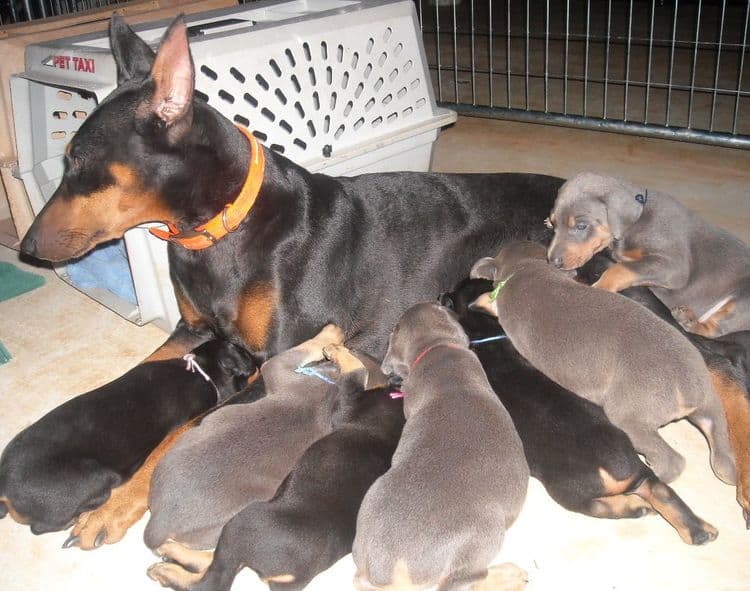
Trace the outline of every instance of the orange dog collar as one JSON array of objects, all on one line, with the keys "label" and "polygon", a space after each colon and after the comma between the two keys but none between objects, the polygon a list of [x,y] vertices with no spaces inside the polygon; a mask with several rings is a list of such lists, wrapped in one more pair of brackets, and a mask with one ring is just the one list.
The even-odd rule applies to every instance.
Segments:
[{"label": "orange dog collar", "polygon": [[200,250],[212,246],[227,234],[234,232],[252,208],[256,200],[263,181],[264,171],[264,157],[262,148],[256,139],[249,130],[240,126],[236,126],[249,140],[251,151],[251,158],[248,173],[244,184],[238,196],[233,202],[226,205],[223,210],[204,224],[191,230],[180,231],[171,223],[167,222],[168,232],[154,227],[148,230],[158,238],[179,244],[188,250]]}]

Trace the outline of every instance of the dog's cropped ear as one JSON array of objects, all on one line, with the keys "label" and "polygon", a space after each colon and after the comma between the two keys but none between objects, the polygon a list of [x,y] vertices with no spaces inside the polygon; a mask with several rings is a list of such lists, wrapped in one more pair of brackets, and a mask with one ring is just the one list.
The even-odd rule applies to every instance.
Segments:
[{"label": "dog's cropped ear", "polygon": [[182,16],[178,16],[165,33],[158,50],[151,71],[151,77],[154,83],[154,93],[150,102],[150,110],[166,124],[169,142],[173,144],[188,131],[192,123],[192,102],[194,91],[194,67],[188,41],[187,28]]},{"label": "dog's cropped ear", "polygon": [[153,51],[127,24],[122,17],[117,14],[113,14],[110,23],[109,31],[110,43],[117,69],[117,83],[121,84],[131,79],[142,80],[148,76],[151,70],[155,56]]},{"label": "dog's cropped ear", "polygon": [[643,211],[646,200],[645,195],[648,194],[626,185],[617,188],[604,196],[603,200],[607,209],[607,224],[611,234],[615,240],[620,240],[630,227],[637,222]]},{"label": "dog's cropped ear", "polygon": [[470,273],[470,279],[486,279],[492,281],[496,280],[497,270],[495,259],[489,257],[485,257],[478,260],[473,266]]}]

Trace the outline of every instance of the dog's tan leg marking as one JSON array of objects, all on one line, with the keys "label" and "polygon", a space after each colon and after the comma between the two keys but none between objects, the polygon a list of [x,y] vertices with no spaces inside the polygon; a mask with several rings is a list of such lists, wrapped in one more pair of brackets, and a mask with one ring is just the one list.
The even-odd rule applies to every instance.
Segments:
[{"label": "dog's tan leg marking", "polygon": [[355,575],[354,586],[358,591],[418,591],[432,587],[434,585],[420,585],[413,582],[410,575],[405,559],[398,559],[394,565],[391,582],[385,585],[379,586],[372,584],[364,574],[359,572]]},{"label": "dog's tan leg marking", "polygon": [[293,574],[288,573],[286,574],[282,574],[266,577],[261,580],[266,583],[272,582],[281,583],[291,583],[295,582],[296,578]]},{"label": "dog's tan leg marking", "polygon": [[726,415],[731,444],[734,451],[737,474],[736,498],[743,511],[748,528],[750,528],[750,399],[743,386],[727,375],[714,368],[710,368],[714,388],[720,399]]},{"label": "dog's tan leg marking", "polygon": [[602,485],[608,495],[617,495],[625,493],[631,489],[633,482],[633,476],[631,476],[622,480],[619,480],[612,475],[604,468],[600,467],[598,470]]},{"label": "dog's tan leg marking", "polygon": [[250,349],[257,351],[261,351],[266,347],[268,334],[277,306],[278,296],[272,282],[260,282],[250,286],[242,295],[237,303],[237,315],[235,323],[243,339]]},{"label": "dog's tan leg marking", "polygon": [[204,573],[209,567],[213,560],[214,552],[210,550],[196,550],[188,547],[173,540],[169,540],[157,548],[156,553],[163,558],[166,558],[181,565],[191,572],[200,573]]},{"label": "dog's tan leg marking", "polygon": [[203,577],[203,573],[194,573],[187,570],[180,565],[166,562],[160,562],[149,567],[147,571],[147,576],[160,584],[164,587],[170,587],[180,589],[188,589],[200,581]]},{"label": "dog's tan leg marking", "polygon": [[342,344],[331,344],[324,347],[323,352],[325,356],[337,366],[341,374],[348,373],[352,373],[356,371],[365,369],[364,365],[347,347]]},{"label": "dog's tan leg marking", "polygon": [[676,321],[681,325],[683,329],[694,334],[710,338],[717,336],[720,332],[719,327],[720,322],[732,314],[736,308],[736,302],[732,299],[730,299],[710,316],[701,323],[692,309],[686,306],[680,306],[672,310],[672,314]]},{"label": "dog's tan leg marking", "polygon": [[595,517],[616,519],[639,517],[654,510],[649,505],[637,496],[624,494],[632,490],[634,476],[619,480],[612,475],[601,466],[598,470],[602,488],[607,494],[592,500],[589,506],[590,514]]},{"label": "dog's tan leg marking", "polygon": [[342,345],[345,337],[344,331],[339,327],[333,324],[328,324],[314,337],[298,345],[289,351],[302,352],[304,355],[300,363],[302,365],[318,361],[322,361],[325,357],[324,350],[334,346]]},{"label": "dog's tan leg marking", "polygon": [[644,251],[640,248],[635,248],[631,249],[625,250],[619,253],[618,258],[625,262],[636,262],[642,260],[644,256]]},{"label": "dog's tan leg marking", "polygon": [[12,504],[11,500],[4,496],[0,496],[0,501],[4,504],[7,509],[8,513],[13,520],[20,524],[24,525],[28,525],[31,521],[29,519],[19,514],[15,509]]},{"label": "dog's tan leg marking", "polygon": [[598,281],[593,284],[593,287],[612,292],[618,292],[630,287],[639,279],[639,275],[628,267],[621,263],[617,263],[606,270],[602,275]]},{"label": "dog's tan leg marking", "polygon": [[654,512],[653,508],[644,500],[634,495],[617,494],[610,496],[604,496],[593,499],[589,506],[589,514],[598,518],[612,519],[635,518],[641,517],[646,514]]},{"label": "dog's tan leg marking", "polygon": [[511,563],[505,563],[488,567],[488,577],[472,585],[472,591],[520,591],[524,589],[528,582],[528,576],[527,572],[516,565]]},{"label": "dog's tan leg marking", "polygon": [[668,485],[655,478],[646,478],[633,492],[644,500],[660,514],[669,524],[673,526],[685,543],[693,545],[701,545],[713,540],[718,536],[718,531],[715,527],[699,518],[692,511]]},{"label": "dog's tan leg marking", "polygon": [[79,538],[79,548],[86,550],[95,549],[103,543],[112,544],[118,542],[132,525],[140,519],[148,508],[148,500],[152,476],[158,463],[182,435],[196,423],[196,418],[171,432],[151,453],[146,459],[144,463],[127,482],[112,490],[111,496],[103,505],[92,511],[81,513],[70,535]]}]

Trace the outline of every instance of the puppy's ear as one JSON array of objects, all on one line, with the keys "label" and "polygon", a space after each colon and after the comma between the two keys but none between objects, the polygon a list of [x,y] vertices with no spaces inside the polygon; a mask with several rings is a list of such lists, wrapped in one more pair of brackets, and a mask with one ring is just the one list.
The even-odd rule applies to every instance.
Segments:
[{"label": "puppy's ear", "polygon": [[493,282],[496,278],[497,270],[494,258],[489,257],[485,257],[478,260],[473,266],[470,273],[470,279],[487,279]]},{"label": "puppy's ear", "polygon": [[155,56],[153,51],[126,23],[122,17],[114,13],[110,22],[109,31],[110,43],[117,70],[117,83],[121,84],[132,79],[145,80],[151,70]]},{"label": "puppy's ear", "polygon": [[491,292],[487,292],[482,294],[468,306],[469,310],[480,312],[484,313],[497,318],[498,317],[496,299],[492,299]]},{"label": "puppy's ear", "polygon": [[645,205],[647,192],[639,190],[626,184],[608,193],[604,196],[603,201],[607,209],[607,224],[611,234],[615,240],[620,240],[630,227],[637,222],[642,214]]},{"label": "puppy's ear", "polygon": [[172,23],[165,33],[155,58],[150,72],[154,85],[154,90],[151,99],[142,105],[138,114],[142,117],[156,116],[166,128],[168,143],[173,145],[188,132],[192,124],[193,113],[192,104],[195,80],[194,66],[188,43],[187,28],[182,16],[178,16]]}]

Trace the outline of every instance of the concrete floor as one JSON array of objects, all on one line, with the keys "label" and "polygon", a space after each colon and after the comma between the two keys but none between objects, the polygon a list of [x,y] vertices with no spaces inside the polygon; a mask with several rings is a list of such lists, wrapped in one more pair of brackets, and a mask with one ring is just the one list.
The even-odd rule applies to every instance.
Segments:
[{"label": "concrete floor", "polygon": [[[537,481],[531,480],[526,505],[507,537],[497,561],[513,560],[529,572],[529,591],[572,589],[583,591],[645,591],[671,589],[686,591],[747,591],[750,587],[750,533],[745,530],[732,488],[719,482],[709,470],[706,443],[697,431],[683,422],[664,429],[665,438],[688,458],[687,469],[673,486],[694,511],[719,529],[719,539],[705,547],[685,546],[668,524],[654,515],[634,521],[597,520],[565,511],[554,503]],[[691,206],[750,241],[748,189],[750,181],[750,153],[593,132],[463,118],[437,140],[433,169],[445,171],[531,171],[568,176],[582,169],[603,170],[647,182],[648,186],[673,192]],[[43,271],[49,280],[44,287],[0,304],[0,337],[15,358],[0,368],[0,448],[16,433],[63,400],[118,376],[157,346],[166,335],[154,326],[136,327],[60,281],[53,273]],[[121,542],[89,553],[59,549],[68,534],[58,533],[35,537],[26,528],[6,519],[0,521],[0,536],[5,550],[0,555],[0,588],[9,591],[52,589],[63,591],[158,589],[144,574],[154,558],[141,542],[144,519]],[[311,590],[350,589],[354,566],[349,556],[312,582]],[[247,590],[264,589],[252,573],[242,570],[233,588]],[[15,260],[15,252],[0,247],[0,260]]]}]

